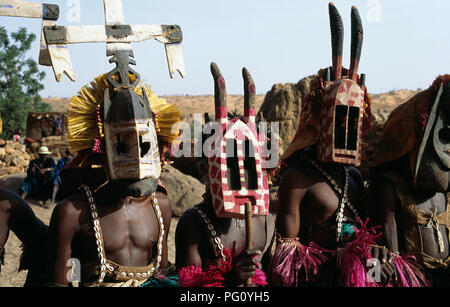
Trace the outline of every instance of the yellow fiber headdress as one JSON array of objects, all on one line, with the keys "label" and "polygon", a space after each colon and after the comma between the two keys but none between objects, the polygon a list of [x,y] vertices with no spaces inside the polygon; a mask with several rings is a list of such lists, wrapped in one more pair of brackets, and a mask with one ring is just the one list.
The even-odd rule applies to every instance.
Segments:
[{"label": "yellow fiber headdress", "polygon": [[[72,152],[78,152],[88,149],[97,149],[104,136],[103,128],[103,124],[100,111],[104,101],[104,92],[107,87],[112,93],[114,89],[107,79],[107,74],[96,77],[90,84],[85,86],[79,91],[78,95],[73,97],[68,112],[68,131],[69,145]],[[163,99],[158,97],[150,88],[150,86],[141,83],[133,90],[142,97],[142,90],[143,88],[147,96],[153,113],[155,113],[155,126],[159,141],[170,144],[178,137],[178,132],[172,133],[172,126],[180,121],[181,115],[179,110],[176,105],[169,104]],[[130,81],[133,82],[137,76],[130,74]]]}]

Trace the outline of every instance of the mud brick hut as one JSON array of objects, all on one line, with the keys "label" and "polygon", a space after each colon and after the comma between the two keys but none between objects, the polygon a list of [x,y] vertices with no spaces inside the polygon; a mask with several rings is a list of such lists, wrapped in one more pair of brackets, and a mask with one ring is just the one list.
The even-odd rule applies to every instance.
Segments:
[{"label": "mud brick hut", "polygon": [[36,112],[32,112],[28,114],[27,123],[27,132],[28,148],[31,153],[36,154],[39,147],[42,146],[47,146],[52,153],[53,151],[53,157],[57,158],[61,157],[61,154],[68,148],[67,127],[67,117],[65,113],[57,112],[40,113]]}]

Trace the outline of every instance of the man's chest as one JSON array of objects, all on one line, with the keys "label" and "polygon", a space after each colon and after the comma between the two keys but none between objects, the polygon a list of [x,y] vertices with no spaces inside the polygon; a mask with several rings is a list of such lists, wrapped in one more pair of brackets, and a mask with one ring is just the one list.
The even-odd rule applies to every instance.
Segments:
[{"label": "man's chest", "polygon": [[94,219],[90,216],[81,227],[80,232],[83,237],[98,244],[98,236],[101,235],[101,240],[107,253],[108,251],[113,252],[126,248],[135,247],[142,249],[150,249],[158,240],[160,226],[152,208],[143,206],[139,206],[130,209],[128,205],[121,208],[113,211],[106,209],[98,208],[99,222],[99,227],[95,227]]},{"label": "man's chest", "polygon": [[[246,235],[245,220],[236,219],[232,219],[230,226],[227,230],[223,230],[219,228],[219,233],[218,237],[223,246],[233,253],[238,254],[246,250]],[[267,243],[267,231],[266,218],[262,216],[260,217],[254,217],[252,220],[253,232],[252,237],[253,249],[257,249],[263,252],[265,251]]]}]

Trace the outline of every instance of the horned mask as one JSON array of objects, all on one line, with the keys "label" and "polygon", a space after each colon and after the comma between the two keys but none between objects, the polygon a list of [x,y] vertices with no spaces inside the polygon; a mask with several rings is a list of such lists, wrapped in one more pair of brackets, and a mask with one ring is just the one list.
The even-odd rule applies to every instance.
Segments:
[{"label": "horned mask", "polygon": [[215,121],[221,125],[221,138],[215,142],[220,147],[216,154],[208,158],[208,175],[213,207],[218,217],[243,218],[246,202],[250,202],[252,206],[252,214],[257,215],[267,215],[269,206],[269,198],[268,177],[261,163],[261,156],[262,150],[260,134],[256,131],[255,114],[255,84],[248,70],[243,68],[244,88],[244,119],[236,118],[229,120],[227,110],[225,81],[216,63],[211,63],[211,70],[215,85]]},{"label": "horned mask", "polygon": [[351,18],[352,35],[351,40],[351,61],[349,70],[343,69],[342,64],[343,42],[344,35],[343,24],[340,14],[334,5],[330,3],[329,8],[332,43],[332,54],[333,64],[331,69],[326,69],[323,87],[323,103],[320,115],[320,134],[317,148],[318,152],[318,159],[323,162],[353,165],[361,165],[361,142],[363,129],[365,94],[365,75],[358,76],[358,72],[363,40],[363,29],[360,16],[356,7],[352,7]]}]

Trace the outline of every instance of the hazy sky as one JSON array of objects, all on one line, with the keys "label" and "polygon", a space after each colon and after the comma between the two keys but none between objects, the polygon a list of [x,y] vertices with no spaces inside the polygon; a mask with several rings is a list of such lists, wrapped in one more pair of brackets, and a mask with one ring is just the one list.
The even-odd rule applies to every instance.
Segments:
[{"label": "hazy sky", "polygon": [[[258,93],[265,93],[276,83],[294,82],[331,64],[331,49],[327,0],[177,0],[165,1],[143,0],[123,0],[125,19],[128,24],[180,24],[184,36],[183,49],[187,76],[183,79],[169,77],[163,45],[154,40],[133,44],[137,64],[136,69],[158,95],[184,94],[195,95],[213,94],[213,84],[209,69],[210,62],[214,61],[219,65],[226,80],[229,94],[243,94],[241,70],[245,65],[253,75]],[[352,5],[357,5],[363,20],[365,35],[360,71],[366,73],[369,92],[378,93],[398,89],[415,89],[428,87],[437,75],[450,72],[450,0],[358,0],[334,0],[342,16],[345,25],[344,66],[348,67],[350,50],[350,11]],[[45,89],[41,92],[42,96],[58,96],[67,97],[75,95],[80,87],[92,80],[94,76],[110,71],[114,66],[107,61],[105,44],[83,44],[69,46],[77,82],[73,83],[65,75],[60,84],[55,81],[51,68],[40,66],[47,74],[44,81]],[[61,13],[58,25],[104,25],[103,0],[48,0],[44,2],[60,4]],[[0,17],[0,25],[5,26],[8,32],[16,31],[19,27],[25,27],[39,38],[41,20],[7,17]],[[37,60],[39,51],[38,38],[28,55]]]}]

